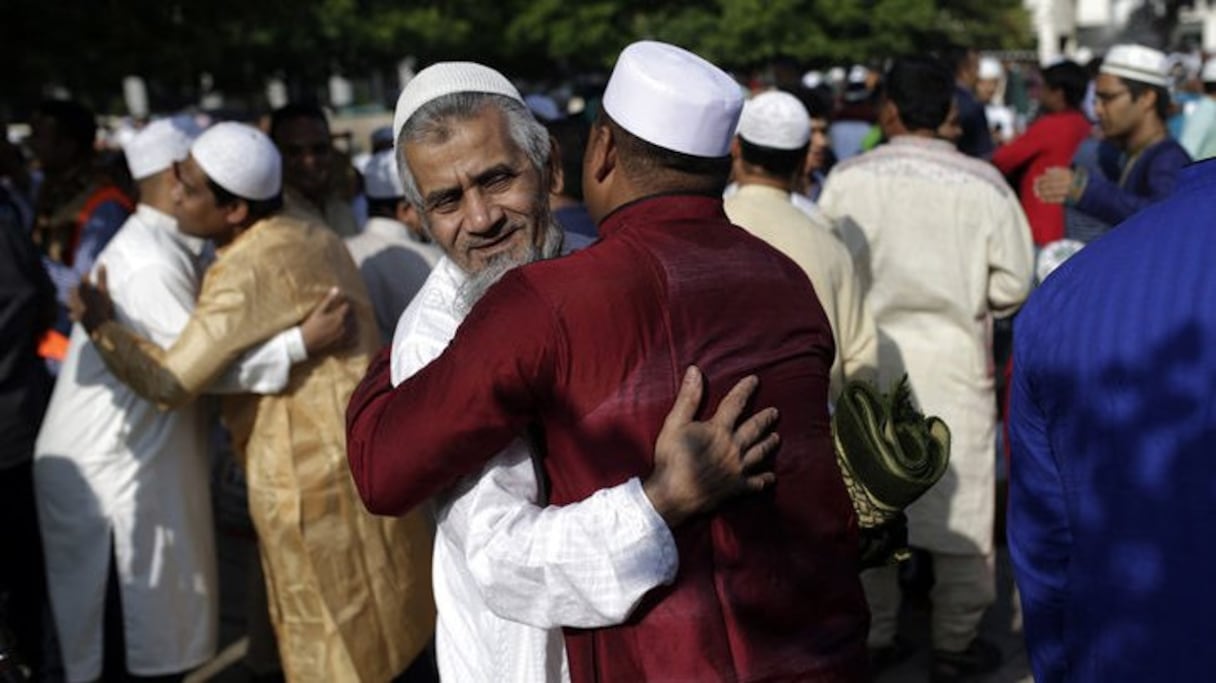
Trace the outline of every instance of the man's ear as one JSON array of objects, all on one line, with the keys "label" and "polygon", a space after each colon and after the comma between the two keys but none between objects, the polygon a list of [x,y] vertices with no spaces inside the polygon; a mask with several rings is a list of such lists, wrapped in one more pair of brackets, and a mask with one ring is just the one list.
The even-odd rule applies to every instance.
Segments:
[{"label": "man's ear", "polygon": [[549,192],[554,195],[561,195],[564,189],[564,175],[562,159],[562,150],[558,141],[555,136],[550,135],[550,142],[551,147],[548,162],[549,186]]},{"label": "man's ear", "polygon": [[234,226],[240,226],[245,222],[249,215],[249,205],[246,200],[237,198],[232,204],[225,208],[225,219],[228,224]]},{"label": "man's ear", "polygon": [[588,168],[596,182],[602,182],[617,169],[617,150],[614,137],[610,126],[598,124],[592,127],[590,143],[588,149]]}]

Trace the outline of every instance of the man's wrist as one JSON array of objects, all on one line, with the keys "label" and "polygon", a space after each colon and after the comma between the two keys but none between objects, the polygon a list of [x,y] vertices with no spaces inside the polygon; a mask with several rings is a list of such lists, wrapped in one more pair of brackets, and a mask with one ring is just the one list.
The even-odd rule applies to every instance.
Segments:
[{"label": "man's wrist", "polygon": [[643,492],[656,513],[662,518],[669,528],[675,528],[687,518],[687,513],[681,509],[676,500],[670,495],[661,475],[654,472],[642,482]]},{"label": "man's wrist", "polygon": [[1074,167],[1072,170],[1072,177],[1065,199],[1065,203],[1071,205],[1075,204],[1079,202],[1085,191],[1088,181],[1088,172],[1086,168],[1082,167]]}]

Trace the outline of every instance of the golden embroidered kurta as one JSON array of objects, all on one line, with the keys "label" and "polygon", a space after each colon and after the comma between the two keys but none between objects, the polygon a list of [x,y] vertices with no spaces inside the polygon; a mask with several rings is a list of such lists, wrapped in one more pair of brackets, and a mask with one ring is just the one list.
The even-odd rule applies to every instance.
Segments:
[{"label": "golden embroidered kurta", "polygon": [[250,509],[260,540],[272,618],[286,675],[292,681],[386,681],[404,670],[431,637],[435,618],[430,581],[430,532],[421,512],[394,519],[369,515],[359,500],[345,460],[344,415],[349,396],[361,378],[379,337],[365,287],[341,240],[326,228],[281,215],[257,223],[224,248],[205,276],[195,312],[173,346],[165,350],[110,321],[95,330],[94,342],[114,374],[147,398],[167,408],[185,403],[202,390],[245,350],[305,318],[333,285],[350,297],[360,328],[356,347],[295,365],[284,393],[273,395],[236,395],[224,398],[223,415],[247,470]]}]

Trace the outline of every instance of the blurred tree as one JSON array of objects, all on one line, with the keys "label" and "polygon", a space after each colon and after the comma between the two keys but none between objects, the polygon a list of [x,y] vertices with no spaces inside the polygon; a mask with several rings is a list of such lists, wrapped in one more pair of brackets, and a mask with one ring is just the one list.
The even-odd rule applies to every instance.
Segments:
[{"label": "blurred tree", "polygon": [[359,77],[372,72],[393,73],[398,60],[413,54],[421,65],[440,59],[470,59],[487,62],[514,74],[540,79],[609,67],[620,48],[641,37],[677,42],[725,66],[752,66],[783,56],[807,64],[844,63],[932,49],[949,40],[987,48],[1031,47],[1029,21],[1020,0],[674,0],[661,3],[632,0],[439,0],[424,4],[387,0],[103,0],[85,3],[68,0],[17,0],[5,3],[0,26],[0,60],[10,65],[0,105],[29,107],[52,84],[62,86],[99,109],[121,111],[120,84],[124,75],[137,74],[148,80],[154,108],[176,107],[199,99],[202,74],[209,74],[215,88],[251,106],[263,106],[266,80],[274,75],[287,80],[292,96],[319,95],[330,73]]}]

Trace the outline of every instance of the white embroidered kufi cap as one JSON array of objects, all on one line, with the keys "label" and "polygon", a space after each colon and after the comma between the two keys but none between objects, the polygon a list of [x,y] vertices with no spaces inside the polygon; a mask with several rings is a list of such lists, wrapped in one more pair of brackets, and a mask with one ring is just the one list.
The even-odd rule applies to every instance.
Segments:
[{"label": "white embroidered kufi cap", "polygon": [[657,146],[692,156],[709,158],[726,156],[737,126],[743,99],[740,87],[730,76],[699,56],[676,46],[654,41],[640,41],[627,46],[619,56],[603,96],[602,108],[617,124],[634,135]]},{"label": "white embroidered kufi cap", "polygon": [[182,115],[153,121],[137,132],[123,146],[125,157],[132,176],[135,180],[143,179],[170,168],[174,162],[181,161],[187,157],[192,143],[202,131],[191,117]]},{"label": "white embroidered kufi cap", "polygon": [[804,73],[801,79],[801,82],[804,88],[813,89],[817,88],[824,83],[824,74],[820,71],[812,70]]},{"label": "white embroidered kufi cap", "polygon": [[806,146],[810,137],[810,115],[805,107],[797,97],[783,91],[769,91],[757,95],[744,103],[738,129],[739,136],[748,142],[763,147],[781,150],[794,150]]},{"label": "white embroidered kufi cap", "polygon": [[1004,75],[1004,70],[999,60],[992,57],[982,57],[979,63],[978,72],[978,78],[981,80],[994,80],[999,79]]},{"label": "white embroidered kufi cap", "polygon": [[211,127],[196,140],[190,150],[195,161],[210,179],[226,190],[241,198],[258,201],[272,198],[279,194],[282,188],[281,157],[275,146],[265,134],[251,126],[234,122],[222,122]]},{"label": "white embroidered kufi cap", "polygon": [[1201,81],[1204,83],[1216,83],[1216,58],[1211,58],[1204,63],[1201,72]]},{"label": "white embroidered kufi cap", "polygon": [[1136,44],[1124,44],[1112,46],[1106,55],[1100,68],[1100,72],[1120,77],[1125,79],[1162,87],[1170,87],[1168,59],[1165,54],[1157,50]]},{"label": "white embroidered kufi cap", "polygon": [[463,92],[496,94],[505,96],[523,103],[523,99],[514,85],[496,70],[474,62],[440,62],[423,69],[406,85],[398,99],[394,115],[392,131],[395,146],[400,139],[401,131],[414,113],[424,105],[443,96]]},{"label": "white embroidered kufi cap", "polygon": [[405,191],[398,169],[393,150],[382,150],[371,157],[364,170],[365,194],[372,199],[391,199],[404,197]]}]

